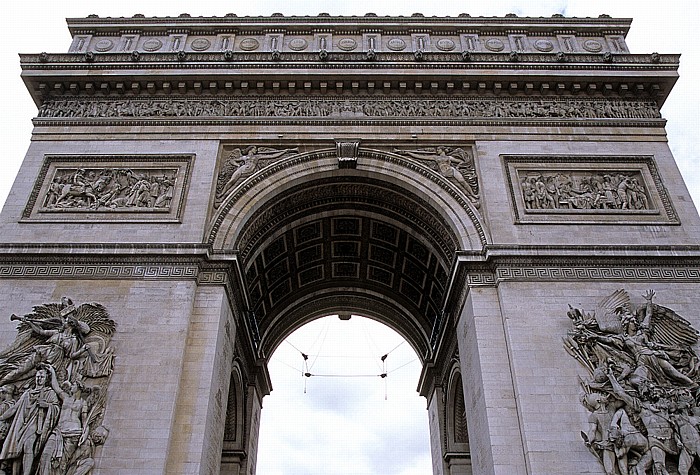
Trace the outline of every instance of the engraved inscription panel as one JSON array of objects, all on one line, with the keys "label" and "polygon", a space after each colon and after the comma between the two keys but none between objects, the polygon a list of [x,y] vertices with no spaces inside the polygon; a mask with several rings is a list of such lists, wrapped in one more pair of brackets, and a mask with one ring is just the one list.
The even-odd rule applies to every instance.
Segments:
[{"label": "engraved inscription panel", "polygon": [[84,222],[111,220],[148,221],[178,221],[182,210],[185,189],[188,179],[192,156],[114,156],[100,157],[88,156],[80,157],[50,156],[46,158],[23,215],[25,219],[45,221],[72,219]]}]

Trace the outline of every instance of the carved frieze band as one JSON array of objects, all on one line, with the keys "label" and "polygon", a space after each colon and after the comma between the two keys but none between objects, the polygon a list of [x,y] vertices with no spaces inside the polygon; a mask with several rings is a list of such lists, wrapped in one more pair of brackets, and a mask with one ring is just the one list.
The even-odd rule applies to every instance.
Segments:
[{"label": "carved frieze band", "polygon": [[608,280],[643,281],[700,282],[700,267],[640,267],[602,266],[498,266],[494,272],[470,272],[467,278],[468,287],[485,286],[493,286],[505,281],[538,281],[542,282],[555,281],[604,281]]},{"label": "carved frieze band", "polygon": [[64,221],[82,222],[123,220],[144,222],[155,221],[178,222],[182,211],[193,156],[46,156],[22,218],[34,221]]},{"label": "carved frieze band", "polygon": [[[602,35],[598,34],[592,36],[590,31],[575,31],[581,25],[572,25],[566,34],[553,34],[549,31],[525,31],[514,34],[510,31],[496,30],[479,30],[484,26],[470,25],[470,33],[462,34],[453,23],[439,33],[424,30],[422,26],[399,33],[382,29],[377,25],[364,24],[360,30],[352,33],[337,31],[318,25],[308,25],[308,32],[273,30],[265,32],[260,30],[248,31],[242,26],[227,27],[219,30],[205,32],[193,30],[189,24],[176,33],[165,35],[161,31],[148,34],[140,34],[142,26],[137,30],[124,31],[96,32],[90,35],[82,34],[75,35],[70,53],[114,53],[138,51],[143,53],[202,52],[228,52],[234,54],[262,52],[293,53],[309,52],[346,53],[366,51],[394,53],[407,52],[435,53],[468,52],[475,53],[482,52],[501,53],[506,52],[555,54],[560,53],[604,53],[623,54],[628,53],[624,35],[615,32],[614,27]],[[409,26],[408,18],[402,17],[385,21],[400,21],[404,27]],[[461,22],[458,29],[463,29],[467,23]]]},{"label": "carved frieze band", "polygon": [[445,119],[611,119],[661,119],[657,103],[649,100],[613,100],[601,99],[577,100],[553,98],[539,99],[459,99],[455,98],[417,99],[383,99],[379,98],[349,99],[338,99],[319,97],[300,99],[229,98],[223,97],[215,99],[180,99],[164,98],[103,100],[97,99],[51,99],[44,102],[37,113],[39,118],[152,118],[156,119],[173,118],[284,118],[298,120],[302,118],[326,118],[349,119],[400,117],[411,117]]},{"label": "carved frieze band", "polygon": [[168,279],[172,278],[179,279],[185,279],[198,278],[200,268],[196,265],[126,265],[70,264],[0,264],[0,278],[49,278],[53,279],[68,278],[97,279],[134,279],[147,278]]},{"label": "carved frieze band", "polygon": [[506,169],[516,223],[565,223],[656,224],[679,224],[678,217],[662,182],[652,157],[648,156],[626,157],[613,156],[605,157],[575,156],[503,156]]}]

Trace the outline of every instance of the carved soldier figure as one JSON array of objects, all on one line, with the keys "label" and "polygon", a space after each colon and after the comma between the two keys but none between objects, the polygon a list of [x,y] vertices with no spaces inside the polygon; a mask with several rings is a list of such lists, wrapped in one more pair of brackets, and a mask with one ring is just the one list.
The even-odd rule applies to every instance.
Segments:
[{"label": "carved soldier figure", "polygon": [[89,434],[88,417],[88,405],[80,396],[80,388],[78,383],[65,381],[63,385],[66,389],[65,391],[58,383],[55,371],[50,365],[48,370],[51,374],[51,386],[61,401],[61,409],[57,424],[48,439],[40,460],[40,473],[49,473],[51,468],[57,466],[61,468],[60,473],[65,473],[68,461],[74,453],[77,447],[85,442]]},{"label": "carved soldier figure", "polygon": [[599,393],[592,393],[584,396],[582,402],[592,410],[589,419],[589,427],[586,441],[586,445],[593,449],[598,453],[603,463],[606,475],[616,475],[614,445],[612,440],[610,431],[614,415],[616,411],[616,407],[609,403],[607,395]]},{"label": "carved soldier figure", "polygon": [[13,417],[7,436],[0,452],[0,460],[12,460],[12,475],[31,475],[35,461],[41,454],[52,430],[59,418],[59,398],[49,384],[49,375],[44,368],[37,370],[34,388],[27,389],[12,407],[0,415],[0,421]]},{"label": "carved soldier figure", "polygon": [[666,454],[678,454],[678,449],[675,443],[674,430],[670,420],[669,411],[669,401],[664,398],[660,398],[654,403],[642,400],[627,393],[614,376],[613,372],[609,370],[608,375],[615,395],[622,401],[626,403],[628,408],[638,414],[647,432],[649,451],[643,455],[637,465],[637,475],[643,475],[653,465],[654,473],[660,475],[668,475],[666,460]]},{"label": "carved soldier figure", "polygon": [[628,454],[632,449],[642,454],[648,452],[648,442],[646,437],[632,424],[626,411],[624,408],[619,408],[616,412],[611,422],[610,437],[613,442],[619,470],[622,475],[629,475]]}]

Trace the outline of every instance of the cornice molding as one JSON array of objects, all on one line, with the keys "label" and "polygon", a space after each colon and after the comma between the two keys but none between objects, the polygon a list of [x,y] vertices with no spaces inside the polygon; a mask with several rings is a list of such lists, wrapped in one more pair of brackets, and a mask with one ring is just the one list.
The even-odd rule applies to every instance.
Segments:
[{"label": "cornice molding", "polygon": [[467,58],[460,52],[424,52],[419,62],[413,53],[389,52],[377,52],[373,60],[368,60],[364,52],[329,52],[325,60],[320,59],[318,53],[284,52],[273,58],[270,52],[180,52],[139,53],[137,57],[130,53],[94,53],[90,56],[83,53],[56,53],[20,54],[22,70],[40,70],[100,68],[118,69],[149,70],[154,68],[199,69],[203,67],[215,69],[230,69],[235,67],[282,69],[298,67],[326,70],[351,66],[356,68],[373,69],[403,67],[413,69],[457,68],[462,69],[479,69],[486,68],[512,70],[532,69],[565,70],[596,69],[615,71],[642,67],[646,70],[678,70],[680,54],[616,54],[566,53],[562,56],[543,53],[518,53],[517,57],[507,53],[485,52],[470,52]]}]

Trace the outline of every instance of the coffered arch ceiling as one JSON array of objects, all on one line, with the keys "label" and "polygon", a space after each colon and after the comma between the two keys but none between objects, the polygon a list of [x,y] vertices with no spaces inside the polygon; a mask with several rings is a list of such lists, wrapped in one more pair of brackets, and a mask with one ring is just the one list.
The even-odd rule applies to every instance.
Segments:
[{"label": "coffered arch ceiling", "polygon": [[382,175],[343,170],[339,173],[317,173],[313,177],[289,182],[279,191],[269,191],[266,197],[257,199],[255,210],[247,215],[226,248],[237,250],[250,308],[258,323],[262,353],[268,355],[293,330],[313,319],[336,312],[350,312],[379,320],[402,334],[421,357],[428,354],[431,331],[437,315],[442,311],[450,274],[458,251],[463,245],[462,232],[445,218],[444,213],[405,184]]}]

